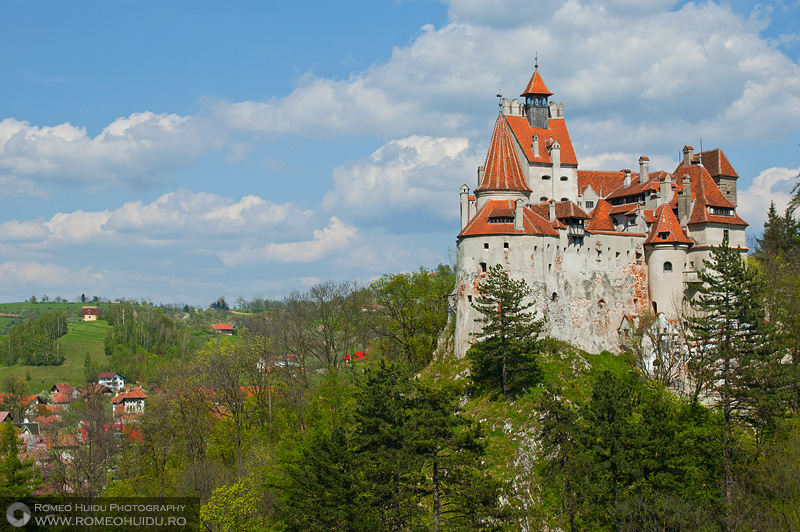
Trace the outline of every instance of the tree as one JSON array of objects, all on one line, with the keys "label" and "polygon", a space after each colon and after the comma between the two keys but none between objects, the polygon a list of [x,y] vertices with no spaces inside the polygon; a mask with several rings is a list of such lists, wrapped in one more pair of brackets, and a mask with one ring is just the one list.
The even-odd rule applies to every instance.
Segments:
[{"label": "tree", "polygon": [[81,303],[85,303],[87,301],[87,297],[86,297],[85,293],[82,293],[80,297],[80,301]]},{"label": "tree", "polygon": [[229,307],[223,295],[214,302],[210,304],[210,308],[221,311],[228,311]]},{"label": "tree", "polygon": [[422,268],[417,272],[401,274],[385,275],[378,280],[372,283],[370,287],[376,306],[370,309],[370,325],[377,335],[382,351],[392,359],[404,360],[419,370],[430,362],[448,323],[448,295],[452,292],[455,281],[454,273],[449,266],[439,265],[435,271]]},{"label": "tree", "polygon": [[688,368],[692,377],[699,383],[694,399],[699,400],[701,394],[715,402],[722,415],[723,424],[722,445],[725,469],[723,483],[723,491],[728,509],[726,520],[727,530],[733,530],[732,511],[734,501],[736,450],[734,435],[738,419],[747,420],[759,433],[771,429],[780,409],[780,393],[785,384],[782,354],[773,348],[771,329],[765,315],[762,285],[754,270],[746,267],[740,249],[731,249],[725,240],[721,246],[713,249],[710,260],[704,261],[705,269],[698,273],[702,284],[698,289],[698,296],[690,303],[696,315],[688,317],[691,347]]},{"label": "tree", "polygon": [[473,305],[483,316],[476,321],[483,324],[482,330],[476,334],[478,341],[466,354],[472,365],[472,377],[477,386],[492,390],[501,389],[504,397],[508,397],[539,381],[542,376],[534,355],[538,347],[538,338],[544,326],[544,319],[536,319],[529,310],[535,305],[530,299],[532,292],[524,279],[512,280],[500,264],[489,268],[488,275],[479,287],[481,294]]},{"label": "tree", "polygon": [[19,499],[31,496],[38,485],[38,478],[32,457],[23,460],[19,457],[21,453],[17,428],[11,423],[1,423],[0,428],[0,497]]},{"label": "tree", "polygon": [[36,303],[37,301],[37,299],[35,295],[33,295],[29,298],[29,302],[32,303]]},{"label": "tree", "polygon": [[16,422],[20,422],[24,419],[27,406],[28,387],[23,377],[9,372],[3,380],[3,389],[6,394],[1,404],[3,409],[10,412]]}]

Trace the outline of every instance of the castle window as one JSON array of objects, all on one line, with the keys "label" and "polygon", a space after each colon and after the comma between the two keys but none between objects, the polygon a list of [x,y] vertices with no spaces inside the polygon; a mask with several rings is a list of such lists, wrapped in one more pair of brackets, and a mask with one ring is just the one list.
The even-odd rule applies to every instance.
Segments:
[{"label": "castle window", "polygon": [[542,180],[550,180],[551,178],[551,176],[547,175],[542,175]]},{"label": "castle window", "polygon": [[481,274],[484,275],[487,273],[487,265],[485,262],[481,262],[479,265]]},{"label": "castle window", "polygon": [[489,245],[488,243],[484,243],[484,249],[489,249]]},{"label": "castle window", "polygon": [[606,304],[605,300],[602,297],[598,302],[598,307],[602,309],[603,308],[605,308]]},{"label": "castle window", "polygon": [[668,261],[663,264],[663,271],[665,272],[669,272],[673,271],[673,266],[671,262]]},{"label": "castle window", "polygon": [[659,232],[658,235],[659,239],[663,240],[667,240],[669,236],[669,232]]},{"label": "castle window", "polygon": [[472,303],[472,295],[468,295],[468,302],[471,303]]},{"label": "castle window", "polygon": [[569,199],[565,197],[562,197],[561,200],[561,202],[565,202],[570,200]]},{"label": "castle window", "polygon": [[543,197],[540,197],[540,202],[545,202],[549,199],[545,196],[541,196]]},{"label": "castle window", "polygon": [[561,176],[560,179],[562,181],[568,181],[568,177],[566,176]]},{"label": "castle window", "polygon": [[514,224],[514,217],[492,216],[488,217],[488,223],[493,224]]},{"label": "castle window", "polygon": [[586,201],[585,204],[586,208],[593,208],[594,206],[594,201]]},{"label": "castle window", "polygon": [[558,296],[556,292],[553,292],[551,296],[551,301],[556,302],[558,298]]},{"label": "castle window", "polygon": [[723,232],[723,241],[727,242],[728,240],[729,242],[729,231],[728,229],[724,229]]},{"label": "castle window", "polygon": [[509,245],[506,241],[503,245],[504,249],[509,249]]}]

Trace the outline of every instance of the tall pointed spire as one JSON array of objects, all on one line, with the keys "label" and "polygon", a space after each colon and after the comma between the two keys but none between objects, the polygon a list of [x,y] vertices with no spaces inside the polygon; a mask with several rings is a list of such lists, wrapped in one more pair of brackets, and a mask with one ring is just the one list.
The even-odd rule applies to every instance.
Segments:
[{"label": "tall pointed spire", "polygon": [[548,97],[553,95],[547,87],[538,71],[538,59],[534,72],[529,82],[521,96],[525,97],[524,109],[530,127],[538,129],[548,129],[549,112]]},{"label": "tall pointed spire", "polygon": [[500,114],[496,122],[485,164],[485,170],[480,184],[474,192],[493,191],[515,191],[531,193],[531,191],[526,182],[522,168],[519,161],[510,129],[504,116]]}]

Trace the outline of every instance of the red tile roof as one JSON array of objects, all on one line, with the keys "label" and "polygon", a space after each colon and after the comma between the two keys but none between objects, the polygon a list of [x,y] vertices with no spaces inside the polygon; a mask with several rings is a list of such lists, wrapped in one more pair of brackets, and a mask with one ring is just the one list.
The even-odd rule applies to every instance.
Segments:
[{"label": "red tile roof", "polygon": [[521,96],[536,95],[540,95],[551,96],[553,93],[549,91],[537,69],[534,72]]},{"label": "red tile roof", "polygon": [[668,205],[662,205],[656,209],[656,219],[651,228],[649,235],[645,241],[645,244],[674,243],[692,245],[693,241],[685,234],[672,210]]},{"label": "red tile roof", "polygon": [[475,190],[475,192],[494,190],[513,191],[531,191],[526,182],[522,168],[519,162],[508,124],[501,113],[496,121],[489,149],[484,167],[484,174],[480,184]]},{"label": "red tile roof", "polygon": [[233,329],[233,325],[231,324],[212,324],[212,329],[214,330],[227,331],[232,331]]},{"label": "red tile roof", "polygon": [[147,399],[148,395],[141,387],[137,387],[119,394],[112,399],[112,403],[115,404],[121,403],[125,400],[134,400]]},{"label": "red tile roof", "polygon": [[514,208],[514,202],[510,200],[490,200],[484,205],[457,237],[499,234],[519,234],[552,235],[558,234],[551,226],[548,220],[535,213],[531,208],[523,208],[523,229],[516,229],[514,223],[488,223],[489,214],[496,209],[506,209],[510,210]]},{"label": "red tile roof", "polygon": [[52,394],[52,396],[56,404],[67,404],[71,402],[71,399],[67,394],[57,392]]},{"label": "red tile roof", "polygon": [[121,377],[123,376],[116,372],[103,372],[99,373],[97,378],[100,379],[109,379],[113,378],[118,375]]},{"label": "red tile roof", "polygon": [[624,182],[624,172],[578,170],[578,188],[582,195],[586,187],[591,185],[593,189],[600,197],[604,197],[608,195],[612,192],[622,187]]},{"label": "red tile roof", "polygon": [[[550,153],[547,148],[550,141],[555,139],[560,145],[560,158],[561,164],[572,165],[578,165],[577,159],[565,121],[561,118],[548,120],[548,129],[531,128],[526,117],[506,115],[505,118],[527,159],[532,162],[552,164]],[[535,157],[532,148],[533,139],[534,135],[539,135],[539,156]]]},{"label": "red tile roof", "polygon": [[55,383],[54,386],[59,393],[67,394],[71,392],[73,388],[70,384],[66,383]]},{"label": "red tile roof", "polygon": [[612,222],[609,214],[611,209],[611,204],[603,199],[600,199],[592,212],[590,221],[586,224],[586,230],[591,232],[604,231],[615,231],[616,229]]},{"label": "red tile roof", "polygon": [[708,150],[700,153],[700,160],[702,164],[707,170],[712,177],[720,176],[739,177],[727,158],[724,154],[721,149],[717,148],[712,150]]}]

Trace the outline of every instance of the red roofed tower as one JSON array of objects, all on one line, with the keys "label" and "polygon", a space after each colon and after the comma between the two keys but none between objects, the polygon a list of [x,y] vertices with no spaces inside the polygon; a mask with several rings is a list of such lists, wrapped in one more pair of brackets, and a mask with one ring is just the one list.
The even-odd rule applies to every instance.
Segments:
[{"label": "red roofed tower", "polygon": [[540,129],[548,129],[549,111],[548,98],[554,94],[548,90],[538,71],[538,64],[536,64],[534,72],[528,84],[523,92],[520,96],[525,98],[524,108],[528,122],[531,128]]},{"label": "red roofed tower", "polygon": [[656,219],[644,244],[646,261],[648,268],[648,287],[652,308],[655,313],[664,312],[670,316],[677,316],[680,302],[683,298],[683,272],[686,268],[687,250],[694,243],[684,232],[669,204],[658,207],[655,213]]}]

